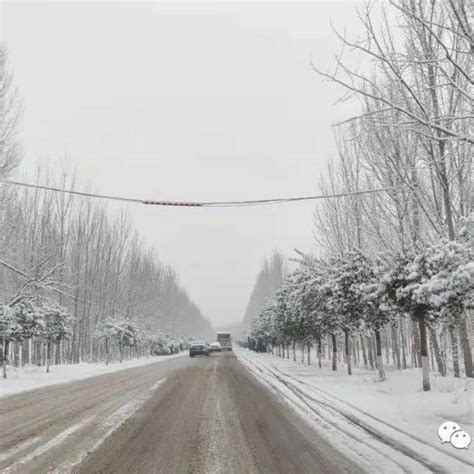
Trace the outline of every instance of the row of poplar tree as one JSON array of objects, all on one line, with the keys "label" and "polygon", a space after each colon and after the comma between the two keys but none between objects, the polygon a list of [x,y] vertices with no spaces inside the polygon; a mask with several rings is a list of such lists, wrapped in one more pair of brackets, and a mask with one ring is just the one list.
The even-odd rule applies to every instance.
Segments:
[{"label": "row of poplar tree", "polygon": [[[0,341],[4,365],[10,361],[16,366],[21,361],[37,364],[56,363],[73,363],[104,360],[109,349],[109,357],[121,358],[122,352],[147,353],[151,338],[163,338],[162,334],[169,334],[168,339],[182,338],[188,334],[198,335],[211,330],[208,322],[180,284],[174,271],[163,265],[141,240],[133,228],[130,218],[121,210],[114,215],[99,203],[62,195],[55,195],[38,191],[19,191],[5,187],[0,195],[2,227],[0,262],[0,303],[4,309],[0,315]],[[108,322],[113,322],[118,334],[107,339],[96,336]],[[61,336],[49,335],[50,327],[53,323],[62,326]],[[73,184],[66,179],[62,184],[73,189]],[[37,321],[34,331],[28,326]],[[25,311],[30,315],[25,319]]]},{"label": "row of poplar tree", "polygon": [[[405,340],[412,340],[425,362],[424,386],[428,389],[427,330],[440,374],[447,371],[442,349],[449,347],[454,373],[459,374],[457,355],[461,346],[467,376],[472,376],[472,273],[469,264],[472,260],[472,216],[474,209],[472,99],[474,82],[472,64],[474,46],[469,2],[465,0],[435,1],[394,0],[390,2],[368,2],[357,11],[362,33],[358,38],[335,32],[342,46],[333,71],[325,72],[313,61],[313,69],[323,81],[320,86],[343,88],[343,100],[358,101],[359,111],[334,126],[337,151],[320,181],[320,187],[327,198],[319,203],[314,212],[314,232],[318,247],[317,258],[306,258],[300,269],[285,282],[275,301],[257,318],[255,330],[261,335],[260,322],[268,320],[271,335],[277,343],[329,335],[345,334],[348,345],[356,333],[372,334],[384,343],[385,326],[403,331],[402,347],[412,347]],[[382,345],[378,342],[379,361]]]},{"label": "row of poplar tree", "polygon": [[[198,336],[211,333],[211,327],[179,282],[176,273],[158,259],[154,250],[145,245],[133,226],[133,222],[125,209],[108,207],[102,202],[69,194],[48,192],[38,189],[16,188],[3,181],[12,177],[21,162],[22,152],[19,130],[22,108],[5,46],[0,43],[0,360],[6,373],[7,364],[21,365],[26,362],[41,365],[105,360],[149,352],[152,343],[160,353],[168,343],[187,334]],[[78,186],[74,171],[66,165],[53,174],[47,169],[39,169],[24,180],[75,192]]]},{"label": "row of poplar tree", "polygon": [[[74,319],[67,309],[58,305],[56,301],[50,301],[43,298],[39,306],[28,299],[24,299],[11,305],[0,305],[0,329],[2,340],[2,376],[7,379],[7,363],[18,368],[28,363],[46,367],[46,372],[50,373],[50,364],[61,364],[68,360],[73,333]],[[124,358],[158,355],[169,355],[184,349],[187,345],[186,339],[173,337],[169,334],[148,331],[142,321],[116,318],[108,318],[98,324],[92,338],[97,348],[96,361],[104,361],[106,365],[113,359],[123,362]]]},{"label": "row of poplar tree", "polygon": [[[308,346],[308,355],[311,344],[317,344],[320,366],[322,353],[322,339],[329,336],[333,351],[332,369],[337,370],[337,334],[344,334],[344,354],[348,372],[352,374],[351,363],[354,343],[358,337],[366,351],[362,337],[374,333],[376,346],[376,364],[382,381],[385,377],[384,364],[382,354],[382,335],[388,325],[395,329],[394,351],[400,352],[397,333],[402,329],[403,318],[409,317],[417,324],[412,326],[419,342],[419,354],[423,371],[423,388],[429,391],[428,331],[430,335],[431,346],[440,374],[446,376],[446,359],[442,356],[438,339],[439,330],[447,327],[451,340],[455,376],[460,376],[457,354],[458,350],[455,332],[459,332],[464,345],[464,361],[466,376],[474,376],[468,341],[461,325],[472,303],[474,268],[473,238],[467,239],[467,228],[464,241],[443,240],[416,253],[400,255],[397,259],[390,256],[370,258],[359,252],[352,252],[327,260],[305,257],[301,262],[301,268],[289,275],[273,299],[268,300],[251,324],[250,339],[255,345],[276,346],[281,356],[291,343],[294,351],[297,342]],[[401,369],[406,367],[406,354],[396,356]],[[402,330],[401,348],[406,346]],[[472,218],[466,223],[472,227],[474,223]]]}]

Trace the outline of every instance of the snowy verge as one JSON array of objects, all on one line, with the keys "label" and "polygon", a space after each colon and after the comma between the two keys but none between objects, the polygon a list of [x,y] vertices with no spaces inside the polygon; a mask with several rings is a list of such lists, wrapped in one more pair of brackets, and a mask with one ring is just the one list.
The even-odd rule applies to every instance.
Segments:
[{"label": "snowy verge", "polygon": [[375,382],[373,372],[361,371],[350,377],[341,371],[335,372],[322,370],[265,354],[259,354],[243,349],[236,349],[237,356],[258,378],[298,411],[324,437],[337,448],[344,445],[344,453],[362,466],[366,471],[391,472],[407,471],[412,472],[437,471],[458,473],[471,472],[474,466],[471,453],[467,450],[457,450],[450,445],[441,445],[437,433],[439,424],[449,418],[459,422],[464,430],[471,432],[472,424],[472,384],[458,379],[442,379],[432,392],[427,393],[420,390],[419,374],[417,370],[393,373],[388,382],[381,383]]},{"label": "snowy verge", "polygon": [[107,366],[103,363],[87,363],[56,365],[50,366],[50,373],[46,373],[46,368],[31,365],[27,365],[22,368],[16,368],[8,365],[7,379],[0,379],[0,397],[2,397],[47,386],[71,382],[127,369],[170,360],[174,358],[188,355],[187,351],[180,353],[166,356],[154,356],[149,358],[145,358],[126,360],[122,363],[118,362],[111,362]]}]

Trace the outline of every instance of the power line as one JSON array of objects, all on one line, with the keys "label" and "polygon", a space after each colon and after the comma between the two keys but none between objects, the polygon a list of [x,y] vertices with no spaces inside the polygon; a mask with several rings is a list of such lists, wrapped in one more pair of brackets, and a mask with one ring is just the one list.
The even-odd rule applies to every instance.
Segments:
[{"label": "power line", "polygon": [[351,196],[375,193],[386,192],[408,187],[408,185],[400,185],[398,186],[363,190],[350,192],[331,194],[307,196],[292,197],[274,198],[253,200],[239,201],[205,202],[201,203],[203,207],[234,207],[253,206],[269,204],[287,203],[312,200],[320,200],[325,199],[347,197]]},{"label": "power line", "polygon": [[337,198],[376,193],[387,192],[409,187],[409,185],[401,185],[390,187],[379,188],[333,194],[305,196],[274,198],[251,200],[227,201],[214,201],[204,202],[196,201],[172,201],[143,199],[92,193],[64,189],[36,184],[26,183],[10,180],[1,180],[0,182],[11,185],[69,194],[90,198],[102,199],[150,205],[178,207],[241,207],[296,202],[312,200],[319,200],[333,198]]},{"label": "power line", "polygon": [[36,184],[25,183],[11,180],[1,180],[0,182],[7,184],[18,186],[44,190],[70,194],[77,195],[85,197],[89,197],[103,199],[120,201],[127,202],[143,203],[143,200],[139,199],[130,198],[90,193],[64,189]]}]

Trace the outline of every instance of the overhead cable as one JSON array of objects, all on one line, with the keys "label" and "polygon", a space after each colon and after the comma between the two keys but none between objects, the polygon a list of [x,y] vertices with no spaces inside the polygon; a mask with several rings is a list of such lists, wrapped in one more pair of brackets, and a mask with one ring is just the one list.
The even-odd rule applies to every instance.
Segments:
[{"label": "overhead cable", "polygon": [[304,201],[347,197],[368,194],[394,191],[400,189],[409,187],[409,185],[401,185],[389,187],[352,191],[342,193],[291,197],[273,198],[249,200],[225,201],[177,201],[134,198],[130,197],[116,196],[63,189],[55,187],[9,180],[0,180],[0,183],[17,186],[37,189],[81,196],[88,198],[93,198],[149,205],[180,207],[240,207],[297,202]]}]

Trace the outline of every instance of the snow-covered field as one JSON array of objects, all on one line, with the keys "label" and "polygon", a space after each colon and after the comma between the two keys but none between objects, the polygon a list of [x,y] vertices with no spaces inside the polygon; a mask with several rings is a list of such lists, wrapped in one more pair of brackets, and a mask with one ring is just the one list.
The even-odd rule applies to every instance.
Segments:
[{"label": "snow-covered field", "polygon": [[117,362],[112,362],[107,366],[103,363],[87,363],[56,365],[50,367],[50,373],[46,373],[46,368],[32,365],[27,365],[22,368],[17,368],[9,366],[7,372],[7,379],[0,379],[0,397],[9,395],[50,385],[65,383],[131,368],[168,360],[187,355],[187,351],[182,353],[165,356],[156,356],[148,358],[144,358],[128,360],[124,360],[123,363]]},{"label": "snow-covered field", "polygon": [[411,464],[409,458],[414,458],[426,468],[456,473],[461,472],[473,472],[474,466],[472,450],[456,449],[448,443],[442,444],[438,436],[438,425],[448,420],[458,423],[464,431],[474,436],[474,419],[473,415],[474,385],[472,380],[432,376],[432,392],[422,392],[420,369],[388,372],[388,381],[378,383],[375,372],[355,368],[352,376],[348,376],[342,363],[337,373],[327,368],[320,369],[267,354],[259,354],[243,349],[237,349],[236,353],[242,362],[265,384],[296,409],[319,431],[325,433],[329,440],[336,444],[344,444],[354,457],[371,471],[381,469],[385,472],[397,471],[397,466],[412,472],[420,472],[420,465]]}]

